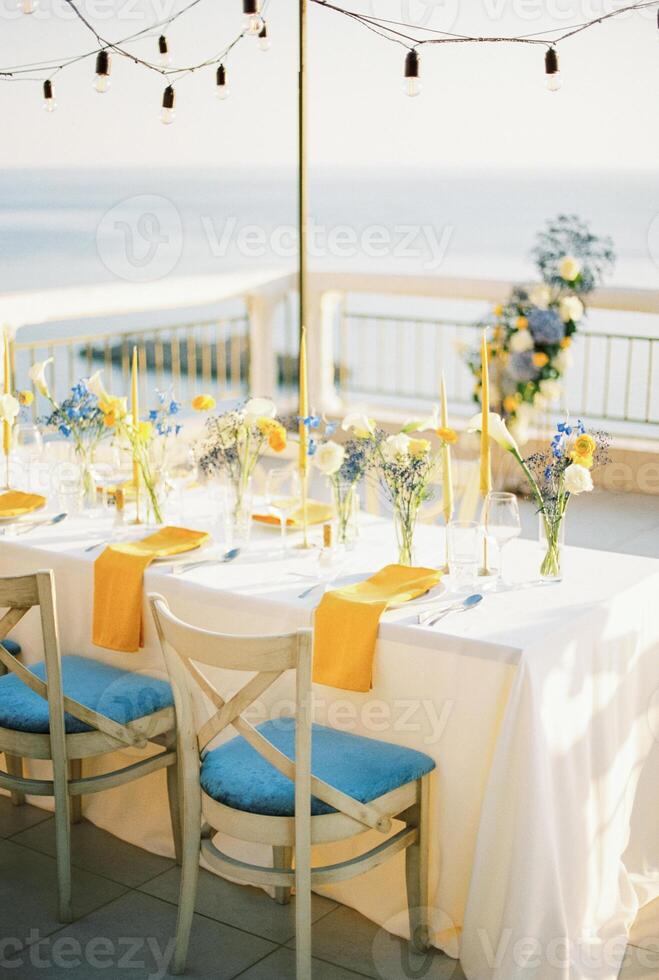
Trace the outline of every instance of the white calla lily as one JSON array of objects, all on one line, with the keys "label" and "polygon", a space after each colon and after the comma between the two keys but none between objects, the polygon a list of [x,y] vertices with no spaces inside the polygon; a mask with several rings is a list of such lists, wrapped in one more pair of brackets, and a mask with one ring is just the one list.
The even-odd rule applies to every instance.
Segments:
[{"label": "white calla lily", "polygon": [[345,417],[341,425],[342,431],[353,431],[359,436],[372,435],[374,432],[374,425],[372,420],[364,412],[352,412]]},{"label": "white calla lily", "polygon": [[430,415],[422,419],[410,419],[405,422],[403,429],[403,433],[416,432],[435,431],[441,427],[440,405],[434,404]]},{"label": "white calla lily", "polygon": [[250,398],[241,410],[241,413],[247,422],[251,424],[260,418],[274,418],[276,414],[276,407],[273,401],[268,398]]},{"label": "white calla lily", "polygon": [[90,378],[85,381],[85,384],[89,392],[94,395],[101,401],[107,400],[108,394],[101,379],[102,370],[97,370]]},{"label": "white calla lily", "polygon": [[49,399],[50,395],[48,385],[45,376],[45,370],[48,364],[54,361],[53,356],[44,361],[35,363],[28,371],[28,376],[30,380],[41,394]]},{"label": "white calla lily", "polygon": [[20,405],[17,399],[12,394],[3,394],[0,398],[0,420],[11,425],[13,424],[20,410]]},{"label": "white calla lily", "polygon": [[[512,453],[518,457],[521,456],[518,445],[508,429],[503,419],[498,413],[490,412],[488,414],[489,436],[504,450]],[[480,432],[482,425],[482,414],[480,412],[470,420],[467,427],[469,432]]]}]

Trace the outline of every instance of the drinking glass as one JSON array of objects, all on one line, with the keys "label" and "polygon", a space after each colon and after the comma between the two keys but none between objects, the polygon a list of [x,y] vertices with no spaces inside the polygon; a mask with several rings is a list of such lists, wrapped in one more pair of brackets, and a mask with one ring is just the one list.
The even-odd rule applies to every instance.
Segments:
[{"label": "drinking glass", "polygon": [[287,522],[290,516],[300,504],[300,483],[298,470],[287,466],[287,468],[275,468],[269,471],[266,481],[266,501],[271,512],[279,518],[281,527],[281,549],[282,555],[286,555],[288,550],[287,531]]},{"label": "drinking glass", "polygon": [[24,470],[26,489],[32,490],[36,475],[35,470],[42,458],[43,446],[42,436],[37,426],[32,424],[21,424],[16,430],[14,438],[14,446],[21,469]]},{"label": "drinking glass", "polygon": [[491,492],[486,497],[484,509],[484,516],[485,534],[494,539],[497,545],[499,560],[499,570],[495,587],[495,591],[505,591],[510,587],[505,584],[503,577],[503,549],[512,540],[521,534],[521,523],[517,498],[515,494],[504,492]]},{"label": "drinking glass", "polygon": [[477,522],[451,521],[448,526],[449,569],[453,586],[455,591],[462,591],[473,592],[478,572],[481,535],[481,527]]},{"label": "drinking glass", "polygon": [[186,490],[190,488],[197,478],[198,474],[197,462],[192,447],[182,442],[176,442],[172,449],[167,453],[167,481],[174,491],[178,506],[178,520],[184,521],[184,495]]}]

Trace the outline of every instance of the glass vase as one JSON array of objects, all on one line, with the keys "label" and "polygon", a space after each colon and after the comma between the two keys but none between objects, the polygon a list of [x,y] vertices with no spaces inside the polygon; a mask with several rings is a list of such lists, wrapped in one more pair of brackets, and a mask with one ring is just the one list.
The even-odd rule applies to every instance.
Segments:
[{"label": "glass vase", "polygon": [[236,479],[226,479],[224,487],[225,521],[225,534],[227,551],[234,548],[245,549],[248,545],[250,540],[253,509],[252,479],[241,474]]},{"label": "glass vase", "polygon": [[93,471],[94,459],[95,459],[96,443],[88,442],[81,439],[75,443],[74,448],[75,460],[79,468],[81,477],[83,492],[83,507],[86,509],[94,509],[96,502],[96,488]]},{"label": "glass vase", "polygon": [[547,582],[561,582],[563,577],[563,558],[565,531],[565,517],[555,518],[540,512],[539,517],[539,540],[541,557],[540,574],[541,580]]},{"label": "glass vase", "polygon": [[417,520],[418,512],[417,508],[413,510],[407,509],[403,512],[400,508],[395,507],[394,512],[394,521],[398,546],[398,563],[402,565],[410,566],[414,565],[415,560],[414,547],[414,536]]},{"label": "glass vase", "polygon": [[332,485],[336,518],[336,543],[343,547],[353,547],[358,535],[357,524],[357,516],[359,504],[355,482],[332,480]]}]

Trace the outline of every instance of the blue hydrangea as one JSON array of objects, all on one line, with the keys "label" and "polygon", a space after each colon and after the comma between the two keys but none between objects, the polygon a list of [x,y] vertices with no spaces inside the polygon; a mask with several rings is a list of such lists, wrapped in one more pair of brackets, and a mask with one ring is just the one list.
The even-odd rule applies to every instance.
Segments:
[{"label": "blue hydrangea", "polygon": [[512,354],[509,364],[510,375],[518,382],[526,382],[537,376],[537,369],[533,362],[533,351],[526,351]]},{"label": "blue hydrangea", "polygon": [[565,327],[557,311],[553,309],[546,310],[535,308],[529,312],[528,321],[530,330],[536,344],[547,345],[558,344],[565,334]]}]

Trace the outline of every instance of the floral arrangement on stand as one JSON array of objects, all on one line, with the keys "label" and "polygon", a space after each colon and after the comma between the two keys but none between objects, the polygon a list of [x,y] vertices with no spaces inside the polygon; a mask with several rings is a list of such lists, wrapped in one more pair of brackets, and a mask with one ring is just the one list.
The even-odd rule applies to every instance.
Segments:
[{"label": "floral arrangement on stand", "polygon": [[276,416],[276,407],[270,399],[252,398],[239,407],[210,418],[206,422],[206,432],[204,438],[195,446],[199,466],[206,476],[225,476],[232,490],[231,510],[234,529],[239,532],[246,529],[251,518],[251,477],[259,460],[267,448],[277,453],[283,452],[287,444],[286,428]]},{"label": "floral arrangement on stand", "polygon": [[92,470],[96,452],[101,441],[108,433],[105,422],[105,417],[100,407],[98,397],[88,386],[88,382],[81,380],[73,386],[67,398],[58,403],[50,391],[46,378],[46,366],[54,360],[50,358],[45,361],[33,365],[29,372],[30,379],[41,395],[50,402],[51,410],[49,414],[40,417],[38,421],[41,425],[58,432],[66,439],[71,441],[81,469],[84,495],[88,502],[93,500],[94,482]]},{"label": "floral arrangement on stand", "polygon": [[[490,317],[478,326],[487,328],[491,339],[489,343],[491,406],[499,409],[519,443],[526,441],[530,424],[535,412],[559,401],[562,391],[561,381],[571,361],[570,346],[586,312],[585,299],[609,274],[616,259],[610,237],[599,238],[591,233],[587,224],[574,215],[560,215],[539,234],[532,254],[542,281],[531,288],[515,287],[508,301],[495,307]],[[475,379],[473,400],[481,404],[481,359],[479,350],[468,350],[465,360]]]},{"label": "floral arrangement on stand", "polygon": [[[560,581],[562,577],[562,550],[564,535],[564,521],[571,496],[593,491],[592,470],[609,462],[610,436],[602,431],[588,432],[580,419],[572,425],[567,421],[558,423],[549,449],[523,458],[516,442],[502,417],[496,413],[489,413],[489,434],[503,449],[513,455],[526,477],[539,517],[539,534],[542,557],[540,572],[541,578],[546,581]],[[470,421],[469,431],[480,431],[482,417],[480,413]]]}]

